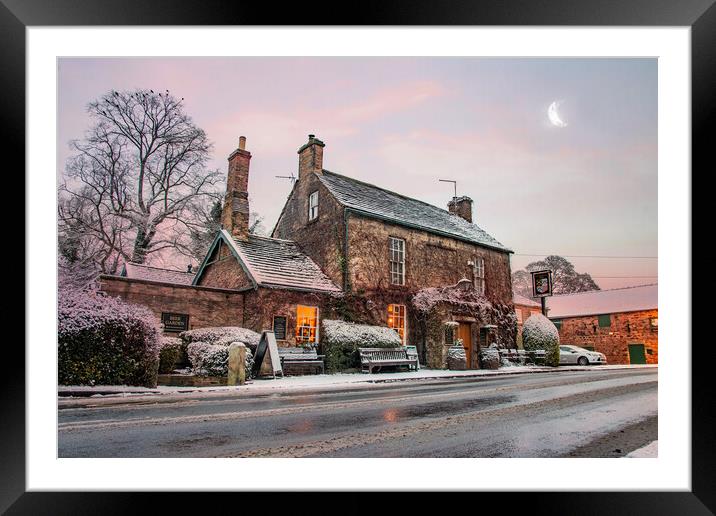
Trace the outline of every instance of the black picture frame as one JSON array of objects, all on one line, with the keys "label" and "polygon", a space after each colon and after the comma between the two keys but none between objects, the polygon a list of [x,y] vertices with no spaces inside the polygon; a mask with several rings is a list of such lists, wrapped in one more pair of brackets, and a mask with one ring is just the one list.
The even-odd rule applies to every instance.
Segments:
[{"label": "black picture frame", "polygon": [[[481,1],[455,0],[439,3],[423,0],[401,1],[367,0],[354,7],[337,8],[336,2],[280,3],[209,0],[0,0],[0,95],[3,155],[15,164],[4,167],[17,189],[27,196],[21,171],[25,169],[25,78],[25,28],[31,26],[150,25],[430,25],[690,26],[692,42],[692,179],[713,175],[713,141],[716,107],[716,8],[713,0],[556,0],[548,1],[504,0]],[[472,495],[485,510],[492,504],[537,514],[712,514],[716,508],[714,387],[709,362],[696,352],[692,353],[692,488],[690,492],[633,492],[483,493]],[[13,363],[0,378],[3,413],[0,425],[0,511],[10,514],[118,514],[150,508],[146,494],[114,493],[25,492],[25,355],[21,347],[7,345],[4,359]],[[341,498],[341,504],[350,512],[373,510],[355,493]],[[17,244],[13,262],[15,270],[26,258],[24,248]],[[413,495],[400,498],[404,509],[426,497]],[[173,502],[185,509],[189,495],[174,493]],[[291,503],[300,508],[303,497],[294,493]],[[694,230],[707,222],[693,218]],[[426,494],[447,501],[446,493]],[[693,303],[694,310],[704,311],[706,306]],[[684,336],[691,339],[690,328],[684,329]],[[691,189],[698,195],[707,189]],[[217,493],[203,493],[216,498]],[[25,268],[25,276],[33,273]]]}]

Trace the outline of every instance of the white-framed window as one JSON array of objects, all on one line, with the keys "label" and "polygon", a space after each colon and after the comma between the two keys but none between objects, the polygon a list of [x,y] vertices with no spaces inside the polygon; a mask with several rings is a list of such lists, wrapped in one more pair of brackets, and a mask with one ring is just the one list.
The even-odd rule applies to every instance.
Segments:
[{"label": "white-framed window", "polygon": [[310,194],[309,198],[309,202],[308,219],[310,221],[316,219],[318,215],[318,191],[315,191]]},{"label": "white-framed window", "polygon": [[481,257],[476,257],[474,260],[474,283],[475,289],[479,295],[483,295],[485,292],[485,278],[484,259]]},{"label": "white-framed window", "polygon": [[318,307],[314,307],[301,305],[297,305],[296,314],[296,344],[316,344],[318,341]]},{"label": "white-framed window", "polygon": [[391,284],[396,285],[405,285],[405,240],[398,238],[390,237],[390,272]]},{"label": "white-framed window", "polygon": [[388,312],[387,323],[388,327],[396,331],[399,335],[404,346],[405,344],[405,319],[406,309],[405,305],[393,304],[388,304]]}]

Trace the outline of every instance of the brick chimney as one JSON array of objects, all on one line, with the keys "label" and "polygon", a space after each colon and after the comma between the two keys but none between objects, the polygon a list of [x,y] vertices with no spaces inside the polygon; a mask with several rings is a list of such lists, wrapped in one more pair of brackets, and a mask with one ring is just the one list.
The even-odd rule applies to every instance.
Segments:
[{"label": "brick chimney", "polygon": [[309,134],[308,137],[308,142],[301,147],[298,151],[299,157],[299,181],[312,172],[319,174],[322,174],[323,164],[323,149],[325,145],[322,141],[316,138],[315,135]]},{"label": "brick chimney", "polygon": [[448,204],[448,208],[449,212],[459,216],[472,224],[472,204],[473,202],[471,198],[466,196],[462,196],[460,197],[454,197]]},{"label": "brick chimney", "polygon": [[239,139],[239,146],[228,158],[227,188],[221,216],[222,227],[231,233],[233,237],[239,240],[247,240],[249,233],[249,212],[248,189],[249,166],[251,157],[251,153],[245,150],[246,138],[242,135]]}]

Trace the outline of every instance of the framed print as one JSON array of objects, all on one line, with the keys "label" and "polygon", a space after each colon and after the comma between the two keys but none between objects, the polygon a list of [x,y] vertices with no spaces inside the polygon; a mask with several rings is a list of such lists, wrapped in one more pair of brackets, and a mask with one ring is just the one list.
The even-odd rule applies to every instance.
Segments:
[{"label": "framed print", "polygon": [[[529,511],[649,514],[714,512],[713,391],[702,351],[692,347],[691,228],[691,183],[713,167],[708,129],[713,129],[716,10],[712,1],[658,2],[458,2],[440,8],[423,2],[366,4],[349,20],[325,5],[274,7],[216,2],[68,2],[2,0],[0,7],[4,151],[19,162],[8,174],[25,193],[26,350],[7,345],[3,439],[1,509],[9,514],[123,512],[138,496],[117,491],[348,491],[353,504],[372,491],[469,491],[502,504],[506,495]],[[250,379],[245,386],[222,386],[227,346],[240,341],[255,353],[261,332],[274,330],[281,355],[301,374]],[[540,305],[530,297],[542,297],[549,310],[535,344],[525,327]],[[554,364],[527,363],[525,355],[561,347]],[[459,365],[447,333],[457,338],[473,358]],[[394,306],[403,306],[400,336],[392,330]]]}]

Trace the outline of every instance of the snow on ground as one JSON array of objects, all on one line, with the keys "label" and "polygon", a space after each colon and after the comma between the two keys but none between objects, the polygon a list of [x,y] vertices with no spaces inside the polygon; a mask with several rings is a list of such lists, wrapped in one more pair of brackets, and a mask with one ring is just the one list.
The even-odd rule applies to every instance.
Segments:
[{"label": "snow on ground", "polygon": [[626,455],[626,457],[633,458],[658,458],[658,440],[656,440],[643,447],[633,451]]},{"label": "snow on ground", "polygon": [[363,373],[344,373],[312,375],[254,379],[241,386],[206,386],[202,387],[184,386],[160,386],[153,388],[130,386],[59,386],[57,391],[61,394],[77,393],[81,396],[94,396],[111,395],[130,396],[146,394],[174,394],[184,392],[234,391],[269,392],[347,387],[358,384],[375,385],[389,382],[453,378],[486,377],[504,375],[570,371],[582,371],[616,369],[658,368],[656,365],[602,365],[600,366],[549,367],[541,366],[516,366],[503,368],[496,370],[467,370],[461,371],[447,370],[421,369],[417,371],[367,374]]}]

